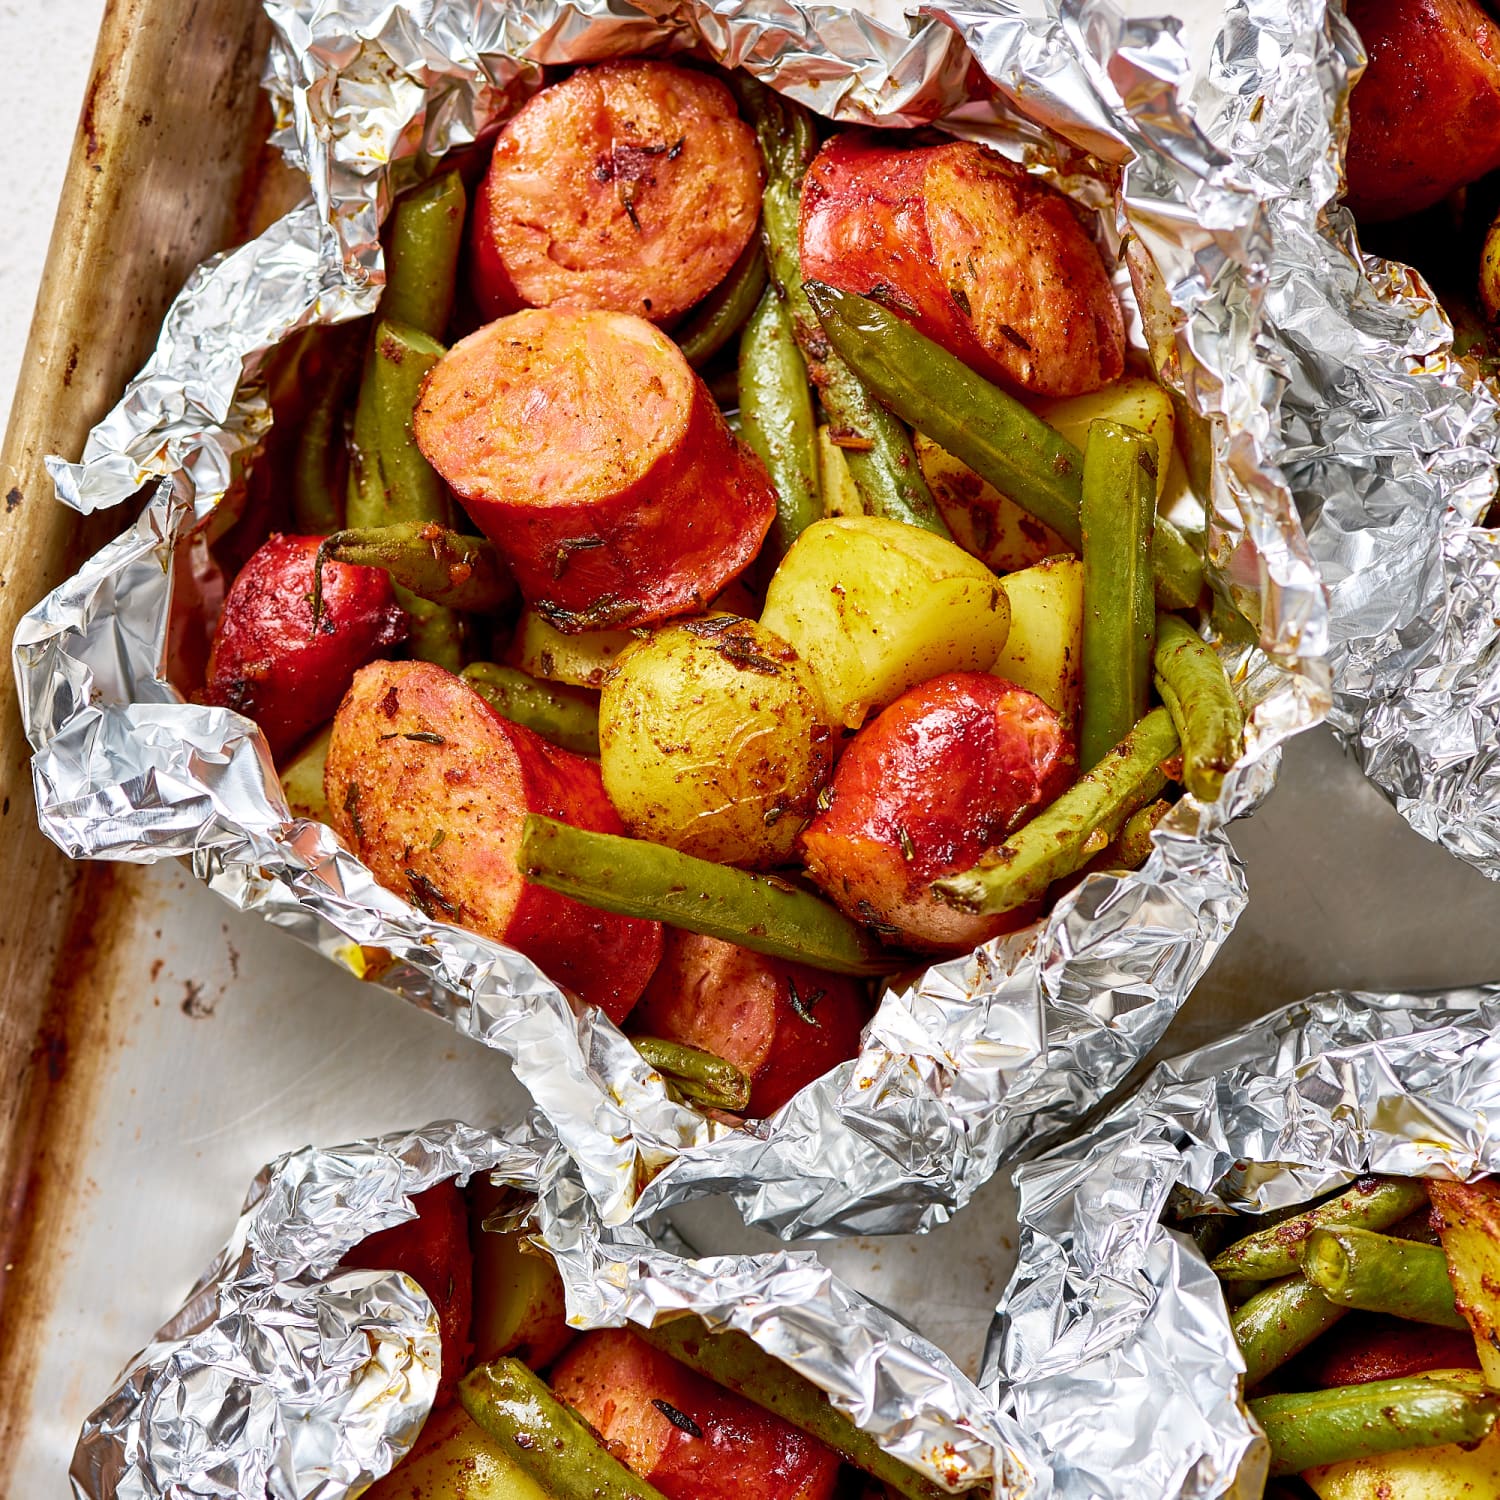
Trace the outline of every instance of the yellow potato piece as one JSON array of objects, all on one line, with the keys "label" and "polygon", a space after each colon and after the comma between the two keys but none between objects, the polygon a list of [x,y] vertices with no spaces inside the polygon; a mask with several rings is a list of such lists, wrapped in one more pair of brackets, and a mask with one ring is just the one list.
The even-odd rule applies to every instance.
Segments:
[{"label": "yellow potato piece", "polygon": [[1035,693],[1069,722],[1076,716],[1081,682],[1080,658],[1083,605],[1082,561],[1070,556],[1056,556],[1002,579],[1010,607],[1010,626],[1006,641],[991,669],[995,674]]},{"label": "yellow potato piece", "polygon": [[535,678],[599,689],[620,654],[637,639],[629,631],[605,631],[564,634],[530,608],[525,608],[518,621],[510,656],[511,663]]},{"label": "yellow potato piece", "polygon": [[991,486],[967,466],[920,433],[914,438],[919,463],[941,513],[959,546],[997,573],[1008,573],[1028,567],[1046,557],[1070,550],[1061,537]]},{"label": "yellow potato piece", "polygon": [[549,1500],[549,1492],[529,1476],[456,1405],[429,1418],[421,1433],[418,1445],[389,1475],[364,1492],[366,1500]]},{"label": "yellow potato piece", "polygon": [[606,793],[631,833],[703,859],[754,866],[785,862],[792,854],[797,835],[815,811],[816,798],[831,763],[831,739],[812,672],[782,637],[753,621],[720,614],[664,627],[623,654],[601,694],[599,731],[602,775]]},{"label": "yellow potato piece", "polygon": [[1459,1311],[1469,1323],[1483,1373],[1491,1386],[1500,1388],[1500,1182],[1490,1179],[1472,1183],[1433,1181],[1427,1190],[1437,1214],[1439,1231]]},{"label": "yellow potato piece", "polygon": [[[1500,1427],[1481,1444],[1468,1452],[1455,1445],[1403,1450],[1371,1459],[1359,1460],[1308,1470],[1303,1477],[1321,1500],[1493,1500],[1500,1495]],[[1482,1382],[1478,1373],[1470,1370],[1426,1371],[1427,1377],[1476,1385]]]},{"label": "yellow potato piece", "polygon": [[863,503],[850,471],[843,449],[833,442],[829,427],[821,424],[817,430],[819,474],[821,485],[825,518],[864,514]]},{"label": "yellow potato piece", "polygon": [[1154,381],[1142,376],[1127,375],[1112,384],[1084,395],[1033,404],[1033,411],[1082,451],[1086,447],[1089,426],[1093,420],[1102,418],[1130,426],[1151,436],[1158,453],[1157,493],[1159,502],[1165,491],[1174,444],[1175,417],[1170,395]]},{"label": "yellow potato piece", "polygon": [[950,670],[987,671],[1006,642],[1010,609],[1002,583],[989,569],[949,541],[903,523],[873,516],[826,519],[808,528],[784,557],[768,588],[761,624],[788,642],[812,671],[831,721],[852,728],[912,686]]}]

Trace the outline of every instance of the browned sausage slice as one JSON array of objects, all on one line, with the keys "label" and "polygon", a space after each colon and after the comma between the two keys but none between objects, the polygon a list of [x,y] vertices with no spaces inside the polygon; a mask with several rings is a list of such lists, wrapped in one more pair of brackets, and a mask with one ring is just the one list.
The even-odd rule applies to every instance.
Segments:
[{"label": "browned sausage slice", "polygon": [[571,632],[640,625],[702,608],[753,560],[775,514],[776,494],[760,461],[737,442],[703,383],[667,336],[641,318],[619,313],[535,309],[496,321],[456,345],[431,371],[414,415],[414,433],[423,453],[463,501],[471,517],[505,554],[525,598],[555,626]]},{"label": "browned sausage slice", "polygon": [[700,300],[723,278],[754,232],[760,204],[762,170],[752,130],[738,117],[729,90],[708,75],[661,61],[625,60],[582,69],[531,99],[500,133],[479,197],[474,230],[474,283],[480,306],[491,317],[528,305],[634,312],[657,322],[668,321]]}]

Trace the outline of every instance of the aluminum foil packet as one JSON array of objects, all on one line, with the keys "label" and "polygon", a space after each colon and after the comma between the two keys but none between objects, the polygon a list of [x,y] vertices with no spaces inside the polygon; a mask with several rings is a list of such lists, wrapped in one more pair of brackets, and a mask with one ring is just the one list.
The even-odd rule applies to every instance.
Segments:
[{"label": "aluminum foil packet", "polygon": [[415,1442],[436,1394],[441,1358],[437,1311],[419,1285],[400,1273],[340,1268],[339,1261],[366,1236],[414,1217],[412,1196],[446,1179],[486,1174],[515,1191],[505,1224],[529,1229],[531,1246],[554,1256],[565,1281],[570,1321],[580,1328],[652,1324],[658,1317],[690,1310],[716,1329],[735,1327],[827,1392],[834,1403],[892,1452],[945,1489],[967,1489],[1003,1500],[1046,1500],[1047,1485],[1016,1430],[942,1352],[834,1278],[807,1252],[692,1260],[633,1226],[610,1230],[598,1217],[554,1137],[523,1126],[503,1136],[450,1120],[329,1150],[309,1147],[284,1155],[259,1173],[228,1242],[180,1310],[130,1363],[118,1387],[85,1421],[70,1469],[72,1493],[81,1500],[173,1500],[231,1495],[250,1500],[344,1500],[390,1471]]},{"label": "aluminum foil packet", "polygon": [[[1276,343],[1288,382],[1281,401],[1284,470],[1302,508],[1310,546],[1328,590],[1330,663],[1334,674],[1333,726],[1412,828],[1500,880],[1500,533],[1482,524],[1500,482],[1500,406],[1496,390],[1454,357],[1449,319],[1419,273],[1361,250],[1353,219],[1344,208],[1331,205],[1321,217],[1276,216],[1275,233],[1299,274],[1273,277],[1265,301],[1268,337]],[[1364,63],[1358,39],[1346,18],[1330,18],[1348,84]],[[1341,144],[1347,137],[1347,98],[1341,95],[1335,126]]]},{"label": "aluminum foil packet", "polygon": [[[1276,408],[1285,375],[1265,336],[1264,300],[1278,273],[1271,223],[1283,198],[1311,215],[1337,184],[1331,104],[1347,74],[1322,6],[1209,6],[1196,18],[1213,60],[1201,78],[1174,21],[1124,21],[1108,4],[964,5],[931,15],[786,3],[725,10],[694,1],[473,6],[469,0],[266,0],[277,33],[267,79],[280,113],[278,140],[310,176],[311,198],[255,241],[205,264],[172,308],[153,358],[90,438],[81,462],[50,465],[62,500],[88,512],[156,486],[137,523],[24,620],[14,650],[43,829],[71,855],[142,861],[183,854],[216,891],[510,1055],[611,1224],[715,1187],[735,1194],[746,1216],[789,1234],[904,1231],[939,1224],[1008,1156],[1038,1143],[1105,1095],[1153,1045],[1223,942],[1246,901],[1245,879],[1223,830],[1271,790],[1281,742],[1325,711],[1325,604],[1281,470]],[[326,827],[291,819],[259,732],[234,712],[187,703],[165,676],[175,590],[218,588],[208,545],[243,494],[242,473],[267,433],[269,353],[297,330],[370,312],[382,278],[377,228],[393,196],[445,151],[480,138],[541,83],[541,66],[644,51],[687,52],[741,67],[839,120],[937,127],[984,139],[1046,173],[1088,208],[1131,296],[1133,333],[1180,396],[1217,599],[1214,637],[1251,712],[1245,754],[1211,807],[1185,797],[1156,832],[1153,856],[1135,873],[1090,876],[1032,928],[888,985],[858,1057],[807,1088],[770,1121],[733,1129],[675,1101],[605,1017],[581,1012],[522,956],[423,914],[379,886]]]},{"label": "aluminum foil packet", "polygon": [[1367,1173],[1460,1179],[1500,1169],[1500,985],[1421,994],[1323,993],[1279,1010],[1226,1038],[1157,1066],[1138,1091],[1087,1134],[1018,1169],[1019,1260],[991,1330],[980,1384],[1040,1447],[1058,1500],[1259,1500],[1266,1477],[1268,1447],[1239,1399],[1240,1359],[1217,1278],[1189,1237],[1164,1226],[1163,1211],[1258,1213],[1309,1200]]}]

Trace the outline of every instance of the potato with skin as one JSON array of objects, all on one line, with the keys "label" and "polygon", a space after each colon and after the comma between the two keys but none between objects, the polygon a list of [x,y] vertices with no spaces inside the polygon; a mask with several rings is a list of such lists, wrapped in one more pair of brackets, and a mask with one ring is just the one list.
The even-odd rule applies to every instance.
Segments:
[{"label": "potato with skin", "polygon": [[1427,1190],[1437,1217],[1439,1236],[1446,1256],[1458,1309],[1470,1326],[1483,1372],[1490,1387],[1500,1387],[1500,1181],[1489,1179],[1469,1184],[1430,1180]]},{"label": "potato with skin", "polygon": [[445,920],[507,944],[533,960],[549,977],[602,1009],[618,1024],[640,996],[661,954],[661,924],[605,913],[525,881],[515,861],[524,817],[532,812],[608,834],[625,831],[605,794],[597,765],[500,716],[461,679],[428,662],[376,662],[359,671],[335,718],[325,773],[325,794],[337,832],[386,888],[413,902],[434,919]]},{"label": "potato with skin", "polygon": [[1155,381],[1145,376],[1128,375],[1094,392],[1068,398],[1031,402],[1033,411],[1081,451],[1086,447],[1089,427],[1094,420],[1107,420],[1126,425],[1151,437],[1158,453],[1157,494],[1159,502],[1164,494],[1175,441],[1175,414],[1170,395]]},{"label": "potato with skin", "polygon": [[508,656],[511,664],[539,679],[592,689],[601,688],[616,660],[637,638],[629,631],[596,631],[566,634],[549,623],[533,609],[525,608],[519,617]]},{"label": "potato with skin", "polygon": [[785,640],[755,622],[722,613],[658,630],[623,654],[601,695],[599,734],[604,788],[629,832],[697,857],[756,867],[786,862],[813,808],[832,761],[831,739],[812,674]]},{"label": "potato with skin", "polygon": [[509,1189],[497,1187],[480,1177],[469,1185],[469,1227],[474,1267],[471,1336],[474,1364],[488,1364],[500,1356],[515,1355],[533,1369],[545,1369],[576,1336],[566,1321],[565,1298],[560,1276],[550,1256],[524,1248],[520,1231],[499,1232],[483,1228],[485,1221],[509,1195]]},{"label": "potato with skin", "polygon": [[1083,614],[1083,573],[1081,560],[1072,556],[1054,556],[1002,579],[1011,611],[1008,638],[991,669],[994,674],[1036,694],[1070,724],[1076,719],[1081,687],[1081,634]]},{"label": "potato with skin", "polygon": [[1009,625],[1009,606],[1001,582],[984,565],[947,540],[900,522],[865,515],[819,521],[804,531],[782,561],[768,588],[761,624],[789,642],[813,673],[831,721],[852,729],[911,686],[947,671],[986,671],[1004,645]]}]

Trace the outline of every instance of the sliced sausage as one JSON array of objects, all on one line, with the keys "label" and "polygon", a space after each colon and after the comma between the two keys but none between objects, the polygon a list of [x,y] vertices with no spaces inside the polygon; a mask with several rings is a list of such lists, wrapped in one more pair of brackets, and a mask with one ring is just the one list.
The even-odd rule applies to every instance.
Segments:
[{"label": "sliced sausage", "polygon": [[1353,1312],[1319,1339],[1286,1370],[1290,1389],[1315,1389],[1402,1378],[1440,1369],[1480,1369],[1472,1335],[1468,1331],[1430,1326],[1382,1314]]},{"label": "sliced sausage", "polygon": [[803,831],[803,850],[809,874],[846,913],[911,946],[934,950],[968,948],[1031,921],[1033,910],[987,917],[959,912],[937,900],[928,889],[933,879],[970,867],[987,848],[997,845],[1071,784],[1076,769],[1075,748],[1058,715],[1033,693],[988,673],[956,672],[936,677],[906,692],[859,732],[846,751],[832,779],[832,804]]},{"label": "sliced sausage", "polygon": [[691,1371],[626,1329],[589,1332],[576,1342],[551,1373],[554,1393],[580,1411],[620,1461],[673,1500],[831,1500],[841,1462],[831,1450],[770,1412]]},{"label": "sliced sausage", "polygon": [[257,722],[277,760],[333,715],[357,668],[406,639],[409,621],[396,601],[388,575],[381,569],[330,563],[323,570],[322,617],[314,624],[312,601],[314,562],[322,537],[273,534],[246,562],[229,591],[210,655],[204,701],[243,713]]},{"label": "sliced sausage", "polygon": [[443,1405],[453,1400],[471,1350],[470,1333],[473,1266],[469,1240],[467,1204],[461,1192],[451,1179],[413,1197],[418,1217],[367,1237],[348,1253],[341,1264],[349,1267],[404,1272],[420,1285],[438,1312],[441,1344],[441,1378],[435,1404]]},{"label": "sliced sausage", "polygon": [[1367,221],[1390,219],[1419,211],[1500,166],[1500,29],[1474,0],[1351,0],[1347,10],[1365,45],[1369,63],[1350,100],[1350,134],[1347,158],[1348,203],[1356,215]]},{"label": "sliced sausage", "polygon": [[515,862],[524,814],[537,813],[589,829],[618,834],[624,830],[605,795],[597,765],[498,715],[460,679],[427,662],[377,662],[361,670],[336,714],[325,774],[325,794],[338,832],[382,884],[439,920],[447,920],[509,945],[529,957],[552,979],[605,1011],[617,1024],[631,1010],[660,958],[660,924],[607,914],[524,881]]},{"label": "sliced sausage", "polygon": [[851,979],[773,959],[718,939],[673,929],[665,933],[663,958],[632,1018],[632,1030],[704,1049],[737,1065],[753,1082],[747,1114],[755,1119],[770,1115],[804,1086],[858,1053],[861,1030],[871,1010],[864,988]]},{"label": "sliced sausage", "polygon": [[857,130],[831,138],[808,169],[801,202],[801,261],[804,278],[877,299],[980,373],[1013,389],[1051,397],[1089,392],[1119,377],[1124,367],[1123,315],[1098,250],[1066,197],[996,153],[969,141],[914,148]]},{"label": "sliced sausage", "polygon": [[754,133],[737,115],[731,93],[713,77],[666,61],[624,60],[586,67],[532,98],[502,130],[480,191],[473,233],[473,274],[477,301],[490,318],[527,306],[630,312],[664,323],[691,307],[722,280],[755,231],[761,199],[761,166]]},{"label": "sliced sausage", "polygon": [[527,601],[555,626],[570,633],[639,625],[701,609],[754,559],[775,513],[776,493],[760,461],[736,441],[710,394],[670,339],[648,322],[623,313],[538,310],[499,319],[459,343],[433,368],[419,400],[413,427],[422,452],[461,498],[473,520],[502,550]]}]

